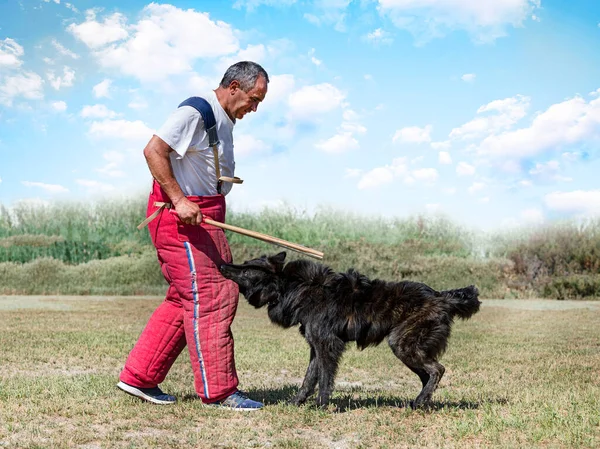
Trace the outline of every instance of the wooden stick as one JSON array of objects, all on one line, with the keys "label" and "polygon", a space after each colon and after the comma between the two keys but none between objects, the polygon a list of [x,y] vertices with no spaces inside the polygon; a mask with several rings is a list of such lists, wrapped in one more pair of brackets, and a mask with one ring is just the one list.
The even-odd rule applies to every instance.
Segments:
[{"label": "wooden stick", "polygon": [[260,240],[287,248],[314,258],[321,260],[323,259],[324,253],[316,250],[281,239],[275,237],[227,224],[204,217],[203,221],[208,224],[228,230]]}]

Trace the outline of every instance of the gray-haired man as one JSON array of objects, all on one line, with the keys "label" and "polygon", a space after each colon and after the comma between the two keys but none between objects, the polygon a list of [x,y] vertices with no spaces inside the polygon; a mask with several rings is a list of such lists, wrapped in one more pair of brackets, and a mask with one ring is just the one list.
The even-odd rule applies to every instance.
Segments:
[{"label": "gray-haired man", "polygon": [[155,213],[164,202],[171,208],[162,208],[148,226],[164,276],[169,285],[165,300],[154,312],[129,356],[120,377],[119,388],[137,397],[158,404],[173,404],[176,398],[162,392],[158,386],[164,379],[175,360],[187,344],[194,373],[196,391],[204,403],[239,410],[258,410],[264,405],[248,398],[237,389],[238,381],[235,367],[233,338],[230,329],[236,310],[239,296],[237,286],[219,273],[218,268],[221,264],[231,262],[231,253],[224,232],[219,228],[203,223],[203,214],[221,223],[225,221],[225,195],[231,190],[231,184],[217,180],[219,172],[228,180],[234,176],[233,126],[249,112],[254,112],[265,97],[269,80],[266,71],[256,63],[245,61],[233,65],[226,72],[218,88],[204,96],[214,115],[219,142],[217,154],[209,145],[209,138],[201,112],[194,107],[185,105],[175,110],[146,146],[144,154],[155,182],[148,203],[148,215]]}]

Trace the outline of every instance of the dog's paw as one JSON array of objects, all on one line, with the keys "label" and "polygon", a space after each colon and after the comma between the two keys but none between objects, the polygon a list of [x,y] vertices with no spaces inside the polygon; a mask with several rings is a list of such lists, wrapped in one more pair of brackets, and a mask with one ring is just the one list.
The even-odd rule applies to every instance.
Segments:
[{"label": "dog's paw", "polygon": [[432,405],[431,401],[427,400],[429,401],[411,401],[410,405],[411,409],[415,410],[428,411],[432,409]]},{"label": "dog's paw", "polygon": [[305,397],[295,397],[289,401],[289,404],[296,406],[301,406],[306,403],[307,398]]}]

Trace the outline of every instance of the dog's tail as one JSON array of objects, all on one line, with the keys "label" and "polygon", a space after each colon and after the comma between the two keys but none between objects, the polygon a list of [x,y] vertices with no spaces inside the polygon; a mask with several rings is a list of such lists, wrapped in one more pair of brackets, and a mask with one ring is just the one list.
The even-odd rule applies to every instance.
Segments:
[{"label": "dog's tail", "polygon": [[479,311],[481,303],[478,299],[478,289],[472,285],[471,286],[459,289],[445,291],[439,292],[451,306],[452,313],[463,319],[467,319]]}]

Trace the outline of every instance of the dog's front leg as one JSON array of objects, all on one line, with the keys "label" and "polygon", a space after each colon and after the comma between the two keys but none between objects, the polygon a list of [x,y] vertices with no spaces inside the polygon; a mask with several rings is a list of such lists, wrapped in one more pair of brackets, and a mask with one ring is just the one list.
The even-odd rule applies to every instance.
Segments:
[{"label": "dog's front leg", "polygon": [[319,392],[316,399],[317,407],[326,408],[329,402],[330,397],[334,387],[335,378],[337,371],[340,358],[345,348],[345,344],[342,340],[335,336],[328,336],[329,338],[324,339],[315,344],[316,354],[319,372]]},{"label": "dog's front leg", "polygon": [[296,405],[300,405],[304,403],[314,392],[318,379],[318,367],[317,363],[315,349],[311,344],[310,356],[310,360],[303,383],[300,389],[292,402]]}]

